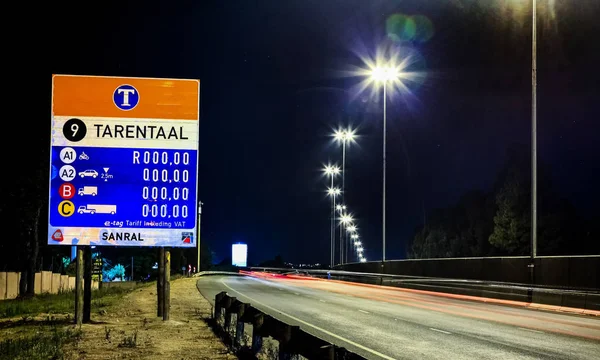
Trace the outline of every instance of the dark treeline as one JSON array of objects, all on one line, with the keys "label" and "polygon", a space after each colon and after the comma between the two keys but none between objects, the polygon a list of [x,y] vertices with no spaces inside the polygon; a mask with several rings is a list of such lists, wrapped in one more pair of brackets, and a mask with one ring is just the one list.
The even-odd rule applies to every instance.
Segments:
[{"label": "dark treeline", "polygon": [[[507,152],[506,162],[498,174],[493,187],[489,191],[473,190],[463,195],[454,206],[433,210],[428,216],[425,224],[417,228],[408,253],[408,258],[432,258],[519,255],[530,255],[531,243],[531,165],[529,147],[514,144]],[[580,213],[568,200],[562,197],[559,189],[553,186],[549,167],[538,160],[538,228],[537,255],[569,255],[600,254],[600,216]]]}]

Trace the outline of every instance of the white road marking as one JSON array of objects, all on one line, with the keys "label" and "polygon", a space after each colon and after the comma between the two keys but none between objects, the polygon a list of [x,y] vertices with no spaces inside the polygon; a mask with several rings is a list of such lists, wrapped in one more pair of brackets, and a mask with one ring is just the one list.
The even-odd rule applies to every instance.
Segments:
[{"label": "white road marking", "polygon": [[518,328],[520,329],[536,333],[543,334],[545,333],[543,331],[539,331],[537,330],[531,329],[520,327]]},{"label": "white road marking", "polygon": [[298,296],[301,294],[299,293],[293,293]]},{"label": "white road marking", "polygon": [[326,301],[320,299],[319,301],[325,303]]},{"label": "white road marking", "polygon": [[297,322],[313,328],[323,333],[347,343],[368,352],[387,360],[395,360],[395,358],[386,355],[350,340],[326,330],[300,319],[276,309],[244,294],[232,288],[223,282],[223,279],[221,279],[221,283],[230,290],[248,299],[253,303],[281,314]]},{"label": "white road marking", "polygon": [[364,310],[360,309],[357,311],[367,314],[368,314],[370,313]]},{"label": "white road marking", "polygon": [[449,335],[451,335],[451,333],[446,331],[433,328],[430,328],[430,330],[442,333]]}]

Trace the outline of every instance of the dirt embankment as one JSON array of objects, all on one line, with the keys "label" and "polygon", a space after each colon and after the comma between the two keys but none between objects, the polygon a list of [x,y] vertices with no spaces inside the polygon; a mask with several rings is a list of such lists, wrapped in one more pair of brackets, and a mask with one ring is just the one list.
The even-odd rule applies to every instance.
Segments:
[{"label": "dirt embankment", "polygon": [[117,304],[110,306],[107,310],[92,314],[92,323],[82,325],[83,335],[77,342],[68,345],[65,351],[65,359],[129,359],[160,360],[175,359],[179,360],[206,359],[236,359],[214,334],[203,319],[208,318],[211,313],[211,306],[198,292],[195,285],[197,278],[181,278],[171,282],[171,305],[170,320],[164,321],[156,316],[156,285],[144,287],[124,296]]}]

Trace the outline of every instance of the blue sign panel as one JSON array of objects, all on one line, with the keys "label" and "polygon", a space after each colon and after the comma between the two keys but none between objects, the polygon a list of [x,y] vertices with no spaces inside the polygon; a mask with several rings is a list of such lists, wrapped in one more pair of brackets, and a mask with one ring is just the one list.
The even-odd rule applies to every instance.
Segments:
[{"label": "blue sign panel", "polygon": [[[54,85],[53,92],[70,90],[70,94],[78,94],[77,101],[69,102],[67,98],[59,96],[53,103],[52,131],[48,243],[58,245],[196,247],[198,163],[198,113],[197,98],[190,98],[190,89],[198,90],[198,81],[182,84],[179,93],[182,98],[166,98],[163,103],[143,104],[143,90],[149,99],[160,100],[161,90],[170,96],[179,94],[173,80],[128,78],[125,84],[123,78],[83,77],[63,80],[71,87],[82,81],[81,88],[105,89],[108,91],[79,94],[76,90]],[[165,108],[166,104],[176,105],[173,109]]]}]

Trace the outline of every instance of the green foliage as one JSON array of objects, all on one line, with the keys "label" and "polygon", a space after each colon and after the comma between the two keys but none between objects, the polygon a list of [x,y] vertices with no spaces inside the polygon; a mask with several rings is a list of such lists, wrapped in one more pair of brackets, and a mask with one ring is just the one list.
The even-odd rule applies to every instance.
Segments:
[{"label": "green foliage", "polygon": [[[487,192],[471,191],[460,198],[456,205],[432,211],[428,217],[426,224],[417,229],[408,254],[410,258],[467,257],[505,255],[528,255],[530,251],[531,232],[531,187],[529,151],[527,147],[515,146],[508,150],[506,163],[499,172],[493,188]],[[600,235],[600,221],[599,217],[587,219],[579,215],[573,205],[562,198],[552,187],[551,173],[546,165],[540,162],[538,166],[538,230],[537,253],[543,255],[597,254],[600,250],[600,244],[597,240]]]},{"label": "green foliage", "polygon": [[495,208],[488,194],[477,191],[471,191],[461,198],[456,206],[445,209],[438,209],[433,211],[426,225],[418,229],[409,252],[409,257],[416,258],[431,258],[479,256],[483,253],[489,252],[488,238],[492,228],[492,215]]},{"label": "green foliage", "polygon": [[26,337],[15,339],[8,339],[0,341],[0,358],[5,359],[19,360],[34,359],[64,359],[64,354],[62,350],[64,345],[81,339],[81,330],[73,330],[69,328],[65,329],[60,329],[54,324],[50,333],[38,332],[33,337]]},{"label": "green foliage", "polygon": [[[41,313],[69,313],[73,312],[75,304],[75,295],[73,291],[56,294],[46,294],[36,295],[30,298],[5,300],[0,302],[0,318],[8,318],[23,315],[37,315]],[[92,291],[92,310],[97,311],[101,308],[107,306],[116,301],[125,294],[134,290],[118,287],[102,287],[104,288]]]},{"label": "green foliage", "polygon": [[125,269],[122,264],[118,264],[116,265],[105,272],[103,272],[103,275],[106,280],[110,281],[114,280],[118,278],[119,279],[124,280],[125,276]]},{"label": "green foliage", "polygon": [[504,185],[496,197],[497,212],[494,218],[495,227],[493,232],[489,238],[490,243],[510,255],[522,255],[527,253],[530,245],[530,231],[529,200],[530,196],[522,181],[519,180],[518,174],[512,173],[507,179]]},{"label": "green foliage", "polygon": [[138,331],[136,328],[131,335],[125,335],[122,341],[118,346],[121,347],[133,348],[137,347],[138,343]]}]

